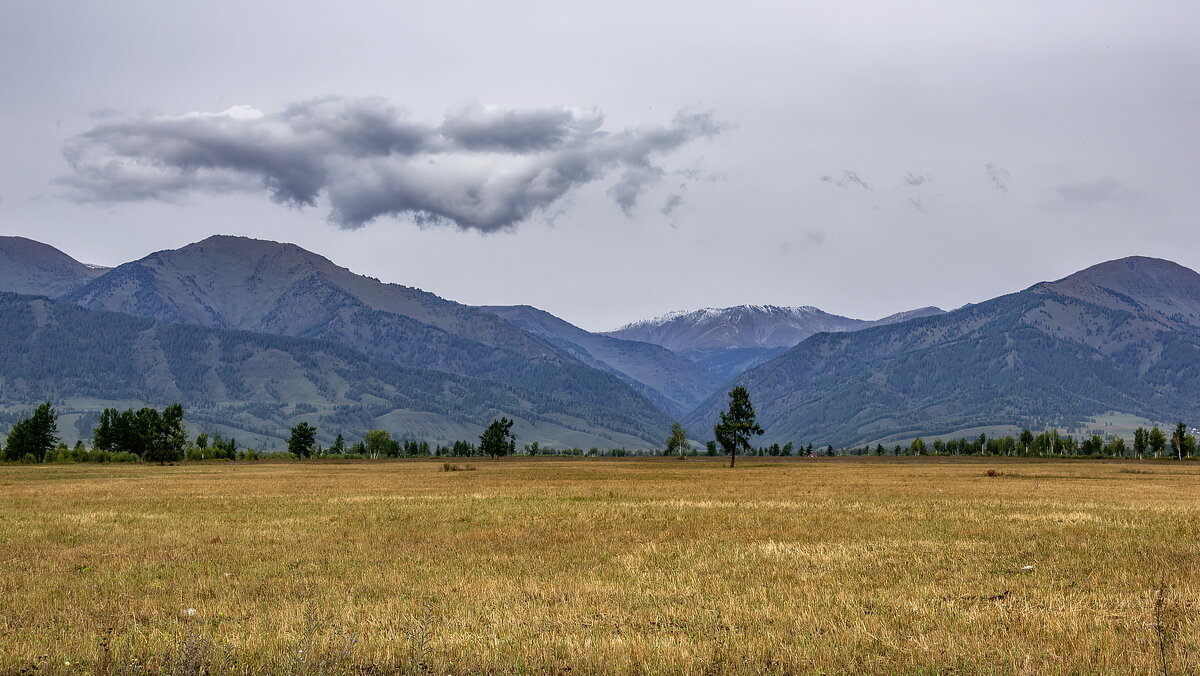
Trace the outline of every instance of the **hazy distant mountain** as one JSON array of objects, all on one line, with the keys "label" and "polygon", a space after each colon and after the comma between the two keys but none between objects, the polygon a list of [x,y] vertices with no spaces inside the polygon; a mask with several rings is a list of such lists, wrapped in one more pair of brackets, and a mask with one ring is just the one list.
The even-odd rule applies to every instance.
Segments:
[{"label": "hazy distant mountain", "polygon": [[[736,380],[747,387],[767,433],[764,442],[788,440],[850,446],[901,432],[910,435],[945,433],[974,426],[998,424],[1071,426],[1085,417],[1115,410],[1158,420],[1196,420],[1200,410],[1200,274],[1165,260],[1135,257],[1100,264],[1065,278],[944,314],[847,333],[814,335],[783,355],[742,375]],[[699,407],[686,423],[693,429],[709,429],[725,402],[721,392]]]},{"label": "hazy distant mountain", "polygon": [[587,405],[562,401],[552,395],[485,380],[425,369],[405,368],[332,342],[179,324],[168,324],[117,313],[92,311],[63,302],[0,292],[0,407],[15,412],[50,398],[67,411],[94,411],[106,406],[185,404],[192,429],[220,429],[250,444],[281,447],[290,427],[303,419],[318,425],[325,444],[341,431],[352,440],[370,429],[385,429],[402,436],[433,441],[477,438],[485,424],[497,415],[517,418],[516,432],[523,439],[577,446],[645,446],[643,431],[615,418],[602,427],[582,423],[591,415]]},{"label": "hazy distant mountain", "polygon": [[52,246],[22,237],[10,236],[0,236],[0,291],[55,297],[76,289],[106,271],[106,268],[85,265]]},{"label": "hazy distant mountain", "polygon": [[588,364],[614,372],[632,383],[635,388],[657,402],[667,411],[675,415],[682,415],[690,411],[720,387],[725,380],[667,349],[649,343],[626,340],[586,331],[542,310],[526,305],[514,306],[486,306],[482,308],[499,316],[526,331],[542,337]]},{"label": "hazy distant mountain", "polygon": [[726,308],[707,308],[699,310],[674,312],[663,316],[626,325],[606,334],[610,336],[660,345],[687,357],[708,370],[728,378],[776,356],[816,333],[853,331],[868,327],[943,313],[934,306],[902,313],[874,321],[861,320],[830,314],[812,306],[790,307],[767,305],[744,305]]},{"label": "hazy distant mountain", "polygon": [[403,366],[432,369],[507,383],[516,387],[547,394],[547,407],[557,400],[572,405],[581,428],[633,430],[647,439],[657,439],[671,422],[667,415],[617,376],[586,365],[568,353],[486,311],[448,301],[430,293],[358,275],[296,245],[220,235],[176,250],[162,251],[118,267],[63,298],[89,308],[115,311],[164,321],[334,341]]}]

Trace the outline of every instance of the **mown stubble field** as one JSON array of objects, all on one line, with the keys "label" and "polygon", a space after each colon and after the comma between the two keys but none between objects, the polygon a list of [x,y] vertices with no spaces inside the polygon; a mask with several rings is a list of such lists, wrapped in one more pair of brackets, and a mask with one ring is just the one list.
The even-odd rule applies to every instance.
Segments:
[{"label": "mown stubble field", "polygon": [[0,672],[101,674],[660,673],[1200,673],[1200,464],[1164,462],[1068,462],[979,459],[744,459],[734,471],[713,460],[476,460],[477,471],[446,472],[434,461],[153,466],[0,466]]}]

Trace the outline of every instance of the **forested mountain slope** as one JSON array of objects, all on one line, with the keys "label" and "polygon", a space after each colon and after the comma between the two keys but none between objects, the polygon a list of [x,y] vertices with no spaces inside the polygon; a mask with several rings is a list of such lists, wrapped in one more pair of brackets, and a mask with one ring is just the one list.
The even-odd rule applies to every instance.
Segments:
[{"label": "forested mountain slope", "polygon": [[586,363],[609,370],[623,377],[642,393],[655,400],[667,411],[678,416],[689,412],[721,386],[725,380],[667,349],[653,344],[616,338],[587,331],[540,309],[525,305],[513,306],[485,306],[481,308],[493,313],[526,331],[542,337]]},{"label": "forested mountain slope", "polygon": [[580,424],[593,428],[634,429],[647,438],[656,438],[670,421],[664,412],[614,374],[591,367],[557,347],[483,310],[455,303],[426,292],[357,275],[295,245],[236,237],[216,236],[177,250],[162,251],[118,267],[63,298],[91,309],[111,310],[162,321],[335,341],[374,357],[391,360],[402,366],[430,369],[507,383],[526,391],[543,393],[546,402],[559,401],[580,416]]},{"label": "forested mountain slope", "polygon": [[[1196,419],[1200,408],[1200,275],[1166,260],[1127,258],[1098,265],[1066,278],[940,315],[848,333],[822,333],[809,338],[783,355],[740,376],[736,383],[747,386],[766,432],[765,441],[803,440],[838,446],[859,444],[901,432],[916,436],[995,424],[1072,426],[1084,417],[1115,410],[1158,420]],[[725,400],[721,392],[699,407],[686,423],[693,429],[710,429]]]},{"label": "forested mountain slope", "polygon": [[665,432],[638,419],[616,415],[591,423],[598,413],[585,405],[502,383],[425,369],[405,368],[383,359],[373,359],[335,342],[159,322],[122,314],[89,310],[68,303],[0,292],[0,402],[11,411],[50,399],[70,410],[93,410],[109,405],[185,403],[191,423],[221,425],[281,445],[290,427],[303,419],[318,426],[326,443],[339,431],[353,437],[371,429],[386,429],[401,437],[440,441],[476,438],[490,419],[503,414],[517,419],[516,432],[524,439],[570,446],[647,446]]}]

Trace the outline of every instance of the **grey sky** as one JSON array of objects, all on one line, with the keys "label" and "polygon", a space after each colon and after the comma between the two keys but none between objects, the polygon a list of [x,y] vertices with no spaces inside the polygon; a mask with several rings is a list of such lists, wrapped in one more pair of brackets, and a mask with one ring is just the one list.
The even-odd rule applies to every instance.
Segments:
[{"label": "grey sky", "polygon": [[[1125,254],[1154,255],[1200,269],[1200,232],[1195,223],[1200,127],[1200,53],[1194,33],[1200,14],[1195,3],[557,3],[297,3],[15,2],[0,9],[0,157],[0,230],[44,240],[87,262],[114,264],[220,232],[294,241],[358,272],[423,288],[467,304],[534,304],[592,330],[676,309],[751,303],[814,305],[835,313],[871,318],[926,304],[954,308]],[[331,132],[318,101],[400,111],[372,119],[410,128],[437,172],[404,158],[403,168],[362,160],[364,143],[382,143],[378,135]],[[261,126],[205,137],[146,135],[145,121],[232,110],[256,110],[278,125],[289,110],[309,115],[264,156]],[[99,170],[134,154],[169,171],[120,178]]]}]

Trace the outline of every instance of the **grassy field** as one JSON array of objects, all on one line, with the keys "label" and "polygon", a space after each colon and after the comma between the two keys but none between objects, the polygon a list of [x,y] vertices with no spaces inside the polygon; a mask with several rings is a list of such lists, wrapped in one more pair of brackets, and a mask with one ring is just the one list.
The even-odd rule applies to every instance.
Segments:
[{"label": "grassy field", "polygon": [[463,673],[1053,673],[1176,674],[1200,672],[1200,463],[866,458],[745,460],[733,471],[712,460],[473,461],[476,471],[446,472],[433,461],[155,466],[3,466],[0,474],[0,673],[182,674]]}]

